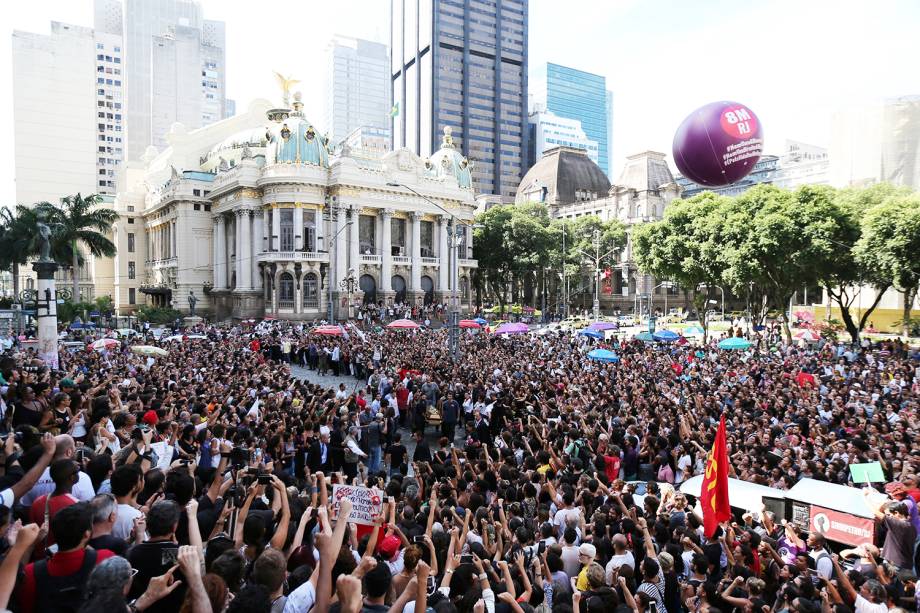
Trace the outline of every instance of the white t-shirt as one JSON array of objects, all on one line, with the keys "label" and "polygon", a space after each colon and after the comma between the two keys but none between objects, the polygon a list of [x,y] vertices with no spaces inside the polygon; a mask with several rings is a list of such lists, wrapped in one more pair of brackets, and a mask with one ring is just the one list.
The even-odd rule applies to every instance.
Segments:
[{"label": "white t-shirt", "polygon": [[111,533],[113,537],[125,540],[129,540],[134,524],[134,519],[141,516],[141,512],[130,505],[119,503],[117,509],[116,521],[113,526]]},{"label": "white t-shirt", "polygon": [[315,603],[316,597],[315,587],[309,580],[302,584],[288,596],[282,613],[302,613],[310,611],[313,607]]},{"label": "white t-shirt", "polygon": [[627,566],[635,570],[635,560],[632,552],[628,551],[623,554],[614,554],[605,569],[606,584],[610,585],[614,585],[613,576],[613,572],[623,566]]},{"label": "white t-shirt", "polygon": [[[30,507],[35,500],[41,496],[52,492],[55,487],[54,483],[50,476],[50,467],[45,469],[41,476],[32,489],[21,498],[20,503],[25,506]],[[86,473],[80,470],[78,482],[72,489],[72,495],[82,502],[91,500],[95,495],[95,491],[90,478]]]},{"label": "white t-shirt", "polygon": [[688,472],[692,467],[692,462],[689,454],[684,453],[678,460],[677,465],[677,471],[675,477],[675,483],[681,483],[690,476]]},{"label": "white t-shirt", "polygon": [[877,604],[870,602],[861,595],[857,594],[855,602],[855,613],[887,613],[888,609],[887,605],[883,603]]}]

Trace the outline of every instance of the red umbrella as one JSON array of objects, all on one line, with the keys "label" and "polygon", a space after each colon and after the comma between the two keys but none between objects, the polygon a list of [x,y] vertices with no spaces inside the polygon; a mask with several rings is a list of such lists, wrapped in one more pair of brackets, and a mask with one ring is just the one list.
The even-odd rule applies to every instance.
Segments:
[{"label": "red umbrella", "polygon": [[331,335],[338,336],[343,334],[341,327],[337,325],[323,325],[315,328],[312,331],[313,334],[324,335]]},{"label": "red umbrella", "polygon": [[417,329],[421,326],[415,322],[409,319],[400,319],[392,322],[385,327],[392,329]]},{"label": "red umbrella", "polygon": [[464,319],[459,321],[459,327],[463,329],[480,329],[482,325],[473,320]]}]

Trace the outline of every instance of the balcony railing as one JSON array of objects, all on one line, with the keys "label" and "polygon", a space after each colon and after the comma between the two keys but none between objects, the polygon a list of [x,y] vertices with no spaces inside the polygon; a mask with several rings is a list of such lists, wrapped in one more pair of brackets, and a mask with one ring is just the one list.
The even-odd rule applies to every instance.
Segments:
[{"label": "balcony railing", "polygon": [[463,267],[474,268],[478,268],[478,260],[474,259],[466,259],[462,258],[458,260],[459,266]]},{"label": "balcony railing", "polygon": [[154,260],[149,262],[150,267],[156,269],[174,267],[178,267],[178,258],[176,257],[164,259]]},{"label": "balcony railing", "polygon": [[393,256],[392,259],[393,264],[411,264],[411,257],[403,256]]},{"label": "balcony railing", "polygon": [[360,262],[367,264],[380,264],[382,259],[380,255],[366,254],[360,254]]},{"label": "balcony railing", "polygon": [[437,257],[421,257],[421,261],[422,265],[435,266],[439,265],[441,259]]},{"label": "balcony railing", "polygon": [[319,309],[319,302],[317,298],[312,299],[308,298],[303,299],[303,309]]},{"label": "balcony railing", "polygon": [[292,298],[291,300],[279,299],[278,302],[278,306],[279,310],[283,309],[287,309],[294,310],[294,301]]},{"label": "balcony railing", "polygon": [[257,257],[259,261],[328,261],[328,254],[319,252],[289,251],[271,251],[259,253]]}]

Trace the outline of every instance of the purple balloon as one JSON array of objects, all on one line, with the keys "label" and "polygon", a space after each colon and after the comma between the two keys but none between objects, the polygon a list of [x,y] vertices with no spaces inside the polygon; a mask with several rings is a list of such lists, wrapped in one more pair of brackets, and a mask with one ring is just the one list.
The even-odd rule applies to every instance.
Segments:
[{"label": "purple balloon", "polygon": [[761,124],[756,115],[745,105],[729,101],[712,102],[699,108],[684,119],[676,132],[673,143],[673,157],[680,173],[697,184],[713,187],[728,185],[741,179],[751,172],[761,155],[763,142]]}]

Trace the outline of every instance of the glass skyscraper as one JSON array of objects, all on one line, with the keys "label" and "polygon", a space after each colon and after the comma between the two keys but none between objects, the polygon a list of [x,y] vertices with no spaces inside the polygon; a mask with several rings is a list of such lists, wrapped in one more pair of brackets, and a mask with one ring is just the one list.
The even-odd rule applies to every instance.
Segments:
[{"label": "glass skyscraper", "polygon": [[425,158],[439,148],[443,127],[451,126],[454,142],[473,163],[474,190],[478,193],[513,196],[521,177],[527,146],[527,44],[528,0],[391,0],[391,68],[393,111],[393,148],[407,147]]},{"label": "glass skyscraper", "polygon": [[533,76],[533,103],[545,105],[545,109],[559,116],[580,121],[582,128],[589,139],[598,143],[598,164],[605,174],[610,175],[610,161],[608,119],[608,95],[605,77],[552,63],[547,63],[544,69],[541,65]]}]

